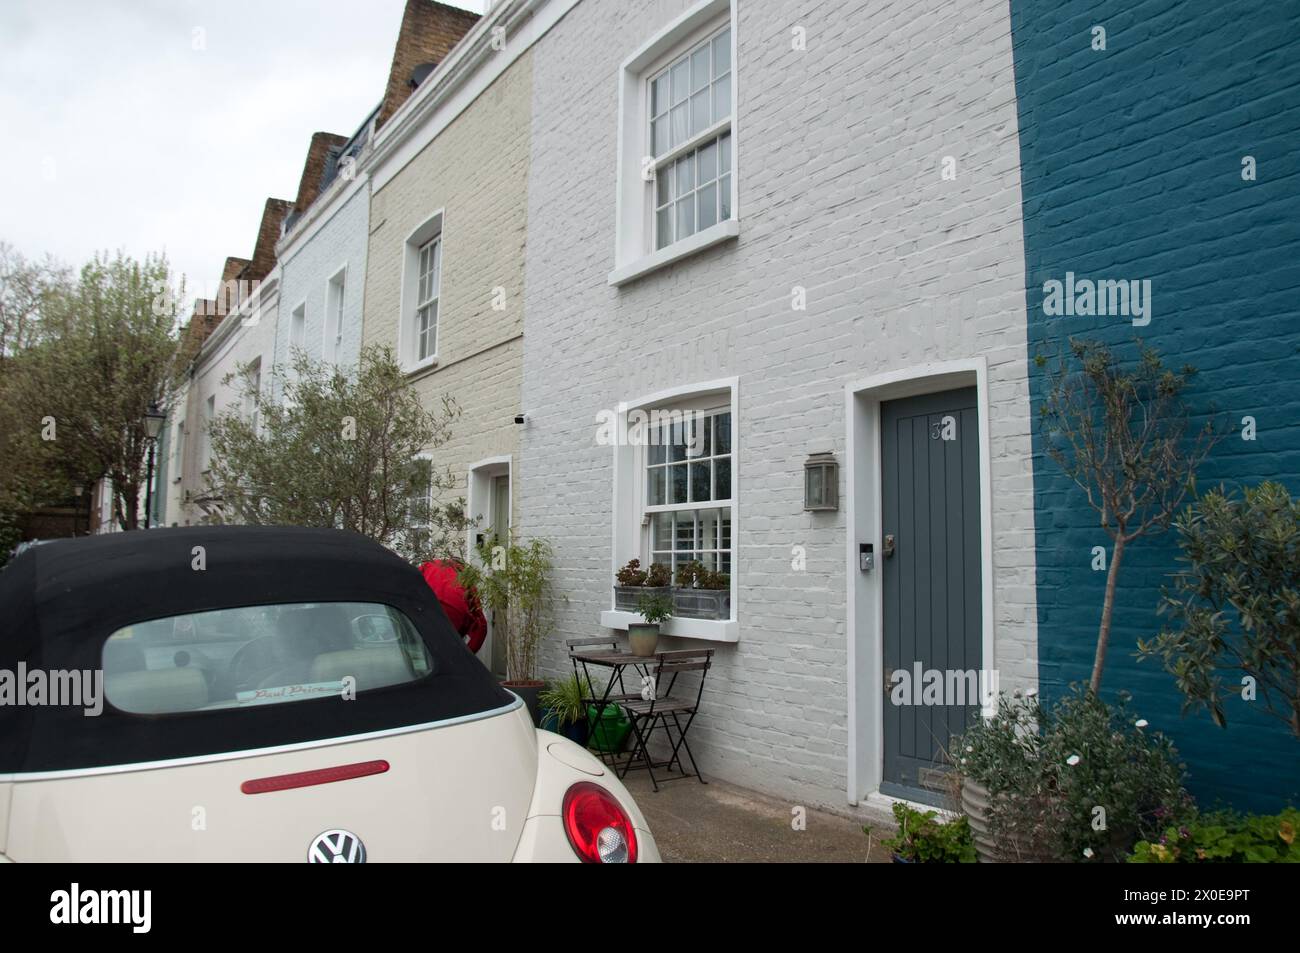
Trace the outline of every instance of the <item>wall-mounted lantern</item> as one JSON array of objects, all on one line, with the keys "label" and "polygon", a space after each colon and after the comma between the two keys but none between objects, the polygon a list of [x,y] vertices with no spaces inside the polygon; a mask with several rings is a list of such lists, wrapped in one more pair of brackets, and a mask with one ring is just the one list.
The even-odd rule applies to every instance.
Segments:
[{"label": "wall-mounted lantern", "polygon": [[838,509],[838,466],[833,453],[825,452],[810,455],[805,463],[805,490],[804,511],[834,511]]}]

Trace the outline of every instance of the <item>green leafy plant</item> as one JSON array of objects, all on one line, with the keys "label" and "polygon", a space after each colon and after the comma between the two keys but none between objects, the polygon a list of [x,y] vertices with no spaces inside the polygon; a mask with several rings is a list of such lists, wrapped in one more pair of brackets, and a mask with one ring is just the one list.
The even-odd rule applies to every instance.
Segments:
[{"label": "green leafy plant", "polygon": [[647,624],[661,624],[671,617],[674,607],[672,597],[659,593],[641,595],[637,603],[637,611]]},{"label": "green leafy plant", "polygon": [[512,537],[507,543],[489,538],[477,547],[475,559],[468,560],[459,567],[458,577],[463,587],[476,592],[484,608],[505,620],[506,663],[507,683],[536,682],[538,645],[553,626],[557,596],[552,585],[553,549],[546,540],[534,539],[525,544]]},{"label": "green leafy plant", "polygon": [[[882,841],[883,846],[902,859],[922,863],[976,863],[976,852],[972,841],[968,820],[964,816],[942,822],[934,810],[919,811],[897,801],[892,808],[899,829],[895,835]],[[871,827],[863,827],[864,832],[871,834]]]},{"label": "green leafy plant", "polygon": [[1112,706],[1084,687],[1077,686],[1051,708],[1042,706],[1035,696],[1001,696],[994,716],[969,728],[951,747],[959,775],[985,784],[991,796],[990,829],[999,840],[1018,848],[1038,848],[1063,861],[1107,861],[1124,859],[1138,839],[1155,835],[1169,823],[1179,823],[1190,814],[1193,805],[1183,786],[1183,768],[1169,739],[1129,711],[1126,695]]},{"label": "green leafy plant", "polygon": [[[1099,691],[1111,632],[1116,589],[1125,549],[1138,538],[1165,530],[1191,489],[1196,470],[1221,436],[1212,420],[1189,434],[1191,414],[1183,398],[1196,371],[1190,364],[1179,370],[1166,367],[1156,350],[1139,341],[1137,361],[1125,367],[1107,346],[1098,342],[1070,339],[1071,364],[1063,357],[1046,374],[1046,393],[1039,410],[1039,427],[1045,451],[1084,492],[1088,503],[1097,511],[1101,528],[1112,540],[1090,685],[1093,692]],[[1034,358],[1039,368],[1048,365],[1045,356]]]},{"label": "green leafy plant", "polygon": [[1220,727],[1227,727],[1225,704],[1231,696],[1241,697],[1246,676],[1251,679],[1262,710],[1286,723],[1295,737],[1300,739],[1300,505],[1279,482],[1265,482],[1234,499],[1221,488],[1206,494],[1185,510],[1175,521],[1186,569],[1174,575],[1172,586],[1165,591],[1160,610],[1172,620],[1151,642],[1139,642],[1140,657],[1159,657],[1185,697],[1184,711],[1205,708]]},{"label": "green leafy plant", "polygon": [[714,590],[721,590],[730,588],[730,580],[729,575],[708,569],[701,563],[697,561],[690,561],[678,567],[676,575],[676,584],[681,587]]},{"label": "green leafy plant", "polygon": [[538,700],[541,707],[548,709],[554,714],[559,727],[578,723],[584,718],[583,689],[581,683],[576,675],[571,674],[567,678],[551,683],[539,695]]},{"label": "green leafy plant", "polygon": [[1198,816],[1182,825],[1167,827],[1157,839],[1138,841],[1130,858],[1129,863],[1300,863],[1300,844],[1296,841],[1300,830],[1300,810],[1289,808],[1275,815],[1245,815],[1229,811],[1215,812]]}]

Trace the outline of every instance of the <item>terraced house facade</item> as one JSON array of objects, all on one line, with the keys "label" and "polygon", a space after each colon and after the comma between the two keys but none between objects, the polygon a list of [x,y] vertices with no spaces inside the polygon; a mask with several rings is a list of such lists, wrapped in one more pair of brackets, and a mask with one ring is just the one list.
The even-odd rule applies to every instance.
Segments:
[{"label": "terraced house facade", "polygon": [[[1258,2],[1242,13],[1201,2],[1041,6],[1001,0],[780,4],[751,0],[500,0],[475,20],[425,0],[409,0],[385,98],[357,134],[314,144],[341,170],[305,208],[296,209],[281,244],[276,363],[298,342],[349,363],[364,345],[390,345],[429,406],[451,394],[463,414],[431,466],[449,466],[481,527],[552,541],[564,604],[542,659],[547,677],[567,674],[564,639],[621,633],[637,617],[616,601],[615,571],[630,560],[700,565],[727,580],[709,612],[677,613],[662,644],[716,650],[691,742],[703,772],[804,804],[857,805],[890,797],[935,801],[948,741],[987,699],[899,707],[888,698],[899,673],[971,673],[981,688],[1059,695],[1089,675],[1105,583],[1093,553],[1110,545],[1084,495],[1046,456],[1036,421],[1047,383],[1039,358],[1084,335],[1133,354],[1135,337],[1201,369],[1187,398],[1195,408],[1258,422],[1257,440],[1232,432],[1204,465],[1201,482],[1252,483],[1270,477],[1300,491],[1300,326],[1293,304],[1300,233],[1294,140],[1300,113],[1283,102],[1300,84],[1300,32],[1280,10]],[[1247,700],[1231,701],[1227,730],[1182,709],[1172,676],[1133,654],[1161,626],[1155,608],[1178,551],[1169,534],[1134,545],[1118,594],[1105,691],[1133,690],[1145,718],[1180,746],[1197,798],[1261,810],[1300,796],[1297,741]],[[1139,283],[1124,313],[1055,307],[1047,289],[1077,279]],[[461,32],[435,52],[413,50],[450,22]]]}]

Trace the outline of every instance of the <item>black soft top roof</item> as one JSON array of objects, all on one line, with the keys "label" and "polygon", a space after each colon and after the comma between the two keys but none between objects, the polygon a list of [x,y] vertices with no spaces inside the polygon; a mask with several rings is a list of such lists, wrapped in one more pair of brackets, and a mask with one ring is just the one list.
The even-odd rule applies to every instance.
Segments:
[{"label": "black soft top roof", "polygon": [[272,706],[161,715],[124,714],[106,703],[101,716],[87,718],[79,708],[0,706],[0,774],[78,768],[185,757],[326,739],[480,713],[508,704],[512,699],[465,647],[418,570],[374,541],[346,531],[290,527],[212,526],[134,531],[55,541],[21,552],[0,573],[0,669],[86,670],[100,669],[104,641],[121,627],[154,619],[225,608],[309,602],[365,602],[389,605],[404,613],[418,628],[433,660],[433,675],[420,681],[361,693],[352,702],[331,698]]}]

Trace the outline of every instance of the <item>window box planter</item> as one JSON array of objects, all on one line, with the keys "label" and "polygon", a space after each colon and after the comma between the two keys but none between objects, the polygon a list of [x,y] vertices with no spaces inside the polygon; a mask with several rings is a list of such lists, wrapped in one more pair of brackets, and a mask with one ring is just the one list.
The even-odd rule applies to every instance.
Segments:
[{"label": "window box planter", "polygon": [[638,611],[637,605],[642,596],[671,595],[671,587],[622,586],[614,585],[615,597],[615,610],[634,612]]},{"label": "window box planter", "polygon": [[673,587],[674,615],[685,618],[723,620],[730,618],[730,589],[713,590],[684,587]]}]

